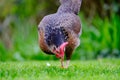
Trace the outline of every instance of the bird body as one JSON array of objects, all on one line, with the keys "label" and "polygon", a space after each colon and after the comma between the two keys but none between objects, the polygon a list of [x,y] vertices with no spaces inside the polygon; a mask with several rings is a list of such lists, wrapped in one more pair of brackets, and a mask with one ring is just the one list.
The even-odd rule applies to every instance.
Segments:
[{"label": "bird body", "polygon": [[[63,63],[64,53],[65,51],[66,59],[69,60],[70,60],[72,54],[74,50],[78,45],[79,47],[80,42],[79,37],[82,31],[81,26],[80,20],[78,16],[77,17],[77,13],[79,10],[78,11],[74,11],[76,7],[71,7],[73,8],[67,7],[73,4],[72,0],[60,0],[61,4],[61,5],[58,10],[55,14],[51,14],[46,16],[43,18],[38,26],[39,41],[39,45],[42,51],[48,54],[55,54],[56,56],[57,57],[62,59],[62,63]],[[78,5],[81,5],[81,0],[77,0],[75,1],[80,1],[80,4]]]}]

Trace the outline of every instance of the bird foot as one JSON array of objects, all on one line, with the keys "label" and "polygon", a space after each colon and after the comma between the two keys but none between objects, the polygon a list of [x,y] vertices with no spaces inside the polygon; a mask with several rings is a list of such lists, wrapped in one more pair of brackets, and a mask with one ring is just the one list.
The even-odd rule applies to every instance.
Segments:
[{"label": "bird foot", "polygon": [[64,69],[66,67],[62,66],[60,67]]},{"label": "bird foot", "polygon": [[67,69],[69,67],[67,66],[61,66],[62,69]]},{"label": "bird foot", "polygon": [[70,60],[68,60],[67,59],[65,68],[68,68],[69,66]]}]

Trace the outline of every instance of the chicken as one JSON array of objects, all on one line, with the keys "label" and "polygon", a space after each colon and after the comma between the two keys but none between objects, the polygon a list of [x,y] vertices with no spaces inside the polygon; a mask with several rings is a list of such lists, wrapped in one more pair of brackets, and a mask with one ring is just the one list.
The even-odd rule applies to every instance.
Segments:
[{"label": "chicken", "polygon": [[[39,45],[42,51],[46,53],[47,54],[51,54],[56,55],[56,57],[61,59],[61,67],[66,68],[68,68],[71,57],[72,54],[76,47],[78,47],[80,43],[79,36],[80,36],[82,32],[81,23],[78,15],[80,8],[82,0],[60,0],[60,2],[61,4],[56,13],[48,15],[43,18],[38,26],[39,43]],[[66,66],[64,66],[64,54],[66,57]]]}]

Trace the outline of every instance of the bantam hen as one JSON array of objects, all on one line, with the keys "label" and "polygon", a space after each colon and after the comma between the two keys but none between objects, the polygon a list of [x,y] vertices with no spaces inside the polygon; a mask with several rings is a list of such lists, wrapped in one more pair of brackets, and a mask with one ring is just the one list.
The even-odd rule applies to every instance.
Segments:
[{"label": "bantam hen", "polygon": [[[66,68],[68,68],[71,56],[74,50],[78,45],[79,47],[80,42],[79,37],[80,36],[82,32],[81,23],[78,15],[81,5],[82,0],[60,0],[61,5],[60,6],[58,9],[58,11],[56,13],[48,15],[43,18],[38,26],[39,41],[39,45],[42,51],[46,53],[47,54],[51,54],[56,55],[56,57],[61,59],[61,67]],[[66,60],[66,66],[64,66],[64,52],[65,54],[67,62]]]}]

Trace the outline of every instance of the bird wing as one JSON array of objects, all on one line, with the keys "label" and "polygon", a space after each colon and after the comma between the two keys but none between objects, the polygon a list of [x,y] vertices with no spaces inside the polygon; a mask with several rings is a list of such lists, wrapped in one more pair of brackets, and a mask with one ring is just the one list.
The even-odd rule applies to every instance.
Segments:
[{"label": "bird wing", "polygon": [[42,51],[48,54],[54,54],[49,50],[49,46],[48,48],[47,44],[44,39],[45,39],[45,32],[44,25],[44,21],[41,21],[39,25],[38,26],[38,33],[39,41],[39,45]]},{"label": "bird wing", "polygon": [[66,59],[69,60],[71,57],[72,53],[75,49],[77,47],[80,45],[80,41],[79,36],[81,35],[82,31],[81,23],[79,17],[75,15],[70,13],[69,15],[69,13],[67,14],[62,15],[61,22],[61,26],[63,26],[65,30],[68,35],[68,41],[67,39],[68,44],[65,51],[66,55]]},{"label": "bird wing", "polygon": [[70,13],[65,13],[67,14],[62,14],[60,15],[58,20],[60,21],[59,25],[60,23],[60,27],[64,27],[65,30],[69,33],[71,33],[79,36],[81,32],[82,28],[81,27],[81,22],[79,18],[79,17],[74,14]]},{"label": "bird wing", "polygon": [[67,14],[56,15],[52,15],[52,18],[51,15],[47,16],[44,18],[43,19],[40,23],[38,27],[39,31],[39,42],[41,49],[45,52],[51,52],[51,49],[50,49],[52,45],[52,49],[55,47],[53,46],[54,44],[56,48],[57,47],[61,45],[62,43],[67,41],[67,43],[68,41],[70,45],[69,46],[73,47],[73,48],[78,45],[79,39],[78,41],[79,37],[79,36],[81,28],[81,24],[79,18],[80,17],[78,17],[74,14],[67,13]]}]

